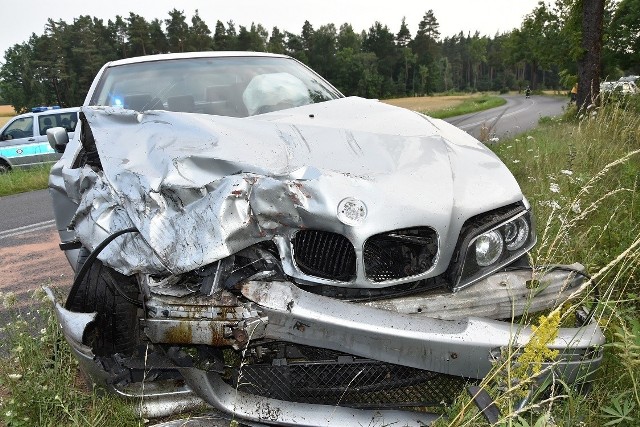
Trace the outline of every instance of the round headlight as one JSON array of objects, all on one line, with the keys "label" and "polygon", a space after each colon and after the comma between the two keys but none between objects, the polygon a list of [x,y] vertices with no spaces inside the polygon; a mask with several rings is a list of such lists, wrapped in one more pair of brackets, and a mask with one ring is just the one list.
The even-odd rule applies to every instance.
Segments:
[{"label": "round headlight", "polygon": [[507,249],[512,251],[521,248],[525,243],[529,235],[529,226],[527,222],[523,217],[520,217],[515,220],[505,224],[504,229],[504,238]]},{"label": "round headlight", "polygon": [[478,265],[483,267],[488,266],[496,262],[500,257],[503,251],[503,242],[502,237],[498,231],[493,230],[478,237],[475,242],[476,257],[476,261]]}]

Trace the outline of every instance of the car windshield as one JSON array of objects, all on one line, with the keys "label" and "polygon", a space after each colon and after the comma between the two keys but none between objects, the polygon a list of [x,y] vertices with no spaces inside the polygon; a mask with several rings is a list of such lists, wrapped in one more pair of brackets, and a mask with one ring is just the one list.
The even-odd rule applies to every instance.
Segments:
[{"label": "car windshield", "polygon": [[291,58],[257,56],[253,57],[184,58],[119,65],[107,68],[101,78],[89,105],[120,107],[141,111],[154,109],[242,117],[270,112],[340,98],[341,94],[314,72]]}]

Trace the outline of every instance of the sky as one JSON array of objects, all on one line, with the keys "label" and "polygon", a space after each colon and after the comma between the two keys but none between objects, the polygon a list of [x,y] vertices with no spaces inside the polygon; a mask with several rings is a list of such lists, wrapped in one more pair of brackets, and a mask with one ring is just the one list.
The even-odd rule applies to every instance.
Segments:
[{"label": "sky", "polygon": [[520,26],[524,16],[534,9],[539,0],[323,0],[319,1],[307,0],[235,0],[221,2],[214,0],[152,0],[80,0],[3,0],[2,5],[3,22],[0,26],[0,62],[8,47],[27,41],[32,33],[42,36],[48,18],[72,23],[79,15],[90,15],[104,20],[105,24],[117,15],[128,17],[131,11],[150,21],[156,18],[163,20],[168,18],[168,12],[174,8],[185,12],[188,24],[196,9],[213,33],[217,19],[225,23],[230,20],[234,21],[238,30],[240,24],[249,27],[252,22],[259,23],[270,31],[274,25],[284,31],[300,34],[304,21],[308,19],[314,28],[333,22],[338,27],[344,22],[350,23],[357,32],[368,29],[378,20],[396,34],[404,17],[413,37],[420,21],[427,10],[432,9],[439,24],[442,37],[455,35],[461,31],[465,33],[478,31],[483,35],[493,36],[497,33],[509,31]]}]

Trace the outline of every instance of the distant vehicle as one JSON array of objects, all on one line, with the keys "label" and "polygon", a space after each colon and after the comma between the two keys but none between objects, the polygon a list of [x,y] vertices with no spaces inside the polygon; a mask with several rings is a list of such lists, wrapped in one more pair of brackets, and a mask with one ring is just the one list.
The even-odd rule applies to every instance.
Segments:
[{"label": "distant vehicle", "polygon": [[640,91],[634,81],[629,80],[619,81],[610,81],[602,82],[600,86],[600,92],[607,94],[634,95],[640,93]]},{"label": "distant vehicle", "polygon": [[49,145],[46,133],[52,127],[63,127],[72,139],[78,119],[79,107],[68,108],[62,109],[58,107],[34,107],[31,112],[19,115],[11,119],[0,131],[0,174],[15,168],[29,167],[38,164],[57,161],[62,155]]},{"label": "distant vehicle", "polygon": [[618,81],[621,82],[633,82],[635,83],[639,78],[640,80],[640,76],[635,75],[632,75],[628,76],[620,77]]}]

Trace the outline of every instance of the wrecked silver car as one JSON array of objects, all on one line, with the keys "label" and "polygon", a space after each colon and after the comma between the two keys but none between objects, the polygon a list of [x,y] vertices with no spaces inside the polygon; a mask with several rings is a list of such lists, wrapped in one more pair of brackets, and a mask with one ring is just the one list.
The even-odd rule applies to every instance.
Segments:
[{"label": "wrecked silver car", "polygon": [[[107,63],[96,76],[82,109],[80,126],[71,142],[54,129],[48,132],[51,144],[66,149],[51,173],[50,186],[62,247],[77,274],[65,303],[56,303],[56,312],[70,346],[95,383],[122,395],[141,397],[146,416],[160,416],[207,404],[240,420],[279,425],[426,425],[439,416],[423,409],[451,400],[467,384],[485,377],[504,348],[524,346],[532,336],[532,328],[511,322],[522,314],[551,309],[584,290],[585,272],[581,264],[549,267],[540,272],[530,266],[527,253],[537,243],[531,208],[512,175],[493,153],[469,135],[440,120],[373,100],[345,96],[300,62],[282,55],[208,52],[140,57]],[[586,315],[575,327],[561,328],[549,347],[561,351],[548,372],[568,383],[588,383],[601,359],[602,332]]]}]

